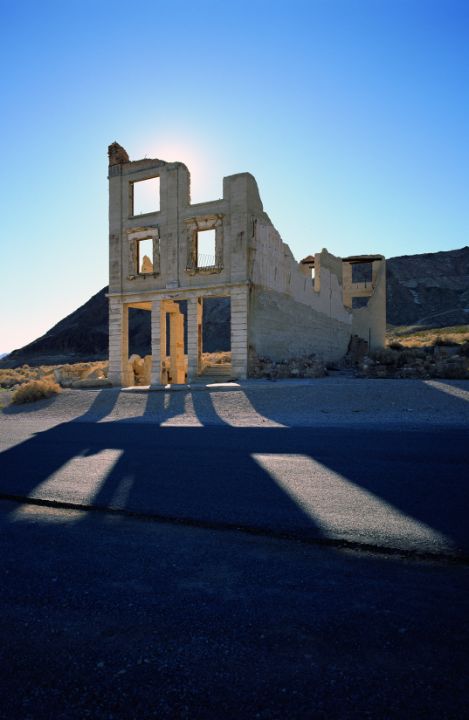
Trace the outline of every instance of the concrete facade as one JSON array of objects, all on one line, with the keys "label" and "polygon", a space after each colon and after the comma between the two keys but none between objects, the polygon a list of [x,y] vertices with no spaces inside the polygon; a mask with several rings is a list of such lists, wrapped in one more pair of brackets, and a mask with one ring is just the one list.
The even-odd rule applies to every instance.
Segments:
[{"label": "concrete facade", "polygon": [[[352,332],[376,346],[384,340],[385,312],[384,258],[374,255],[372,280],[364,290],[352,281],[353,258],[343,261],[324,250],[298,263],[264,211],[255,179],[248,172],[223,178],[223,198],[209,202],[190,204],[190,173],[184,164],[153,159],[131,161],[123,147],[114,142],[109,148],[109,305],[110,309],[109,376],[114,385],[132,385],[132,371],[129,362],[128,319],[129,308],[139,308],[151,312],[151,384],[157,386],[170,382],[178,384],[194,381],[202,372],[202,330],[204,298],[220,296],[230,297],[231,317],[231,376],[242,379],[248,377],[259,357],[268,357],[276,361],[312,354],[325,361],[338,360],[346,353]],[[159,193],[148,196],[151,204],[139,209],[138,198],[155,177],[159,182]],[[367,308],[354,309],[352,297],[368,297]],[[179,301],[187,301],[187,315],[181,312]],[[184,323],[187,327],[187,344],[184,348]]]}]

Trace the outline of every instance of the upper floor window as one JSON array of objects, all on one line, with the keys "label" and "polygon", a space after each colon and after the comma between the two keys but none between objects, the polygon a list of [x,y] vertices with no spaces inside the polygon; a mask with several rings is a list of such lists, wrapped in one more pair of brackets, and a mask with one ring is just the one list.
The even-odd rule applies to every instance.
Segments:
[{"label": "upper floor window", "polygon": [[136,216],[160,211],[160,177],[156,177],[131,183],[131,215]]},{"label": "upper floor window", "polygon": [[187,257],[186,270],[189,274],[202,273],[208,274],[221,272],[223,269],[223,215],[208,215],[185,219],[187,231]]},{"label": "upper floor window", "polygon": [[148,238],[137,241],[137,271],[139,274],[154,273],[154,260],[153,258],[154,250],[153,246],[154,242],[152,238]]},{"label": "upper floor window", "polygon": [[160,245],[158,228],[154,227],[148,228],[136,228],[128,230],[128,279],[133,280],[138,277],[145,277],[149,276],[154,277],[160,273]]},{"label": "upper floor window", "polygon": [[214,228],[209,230],[198,231],[196,239],[197,247],[197,269],[208,268],[212,268],[216,266],[216,232]]},{"label": "upper floor window", "polygon": [[368,263],[364,262],[365,263],[356,263],[352,264],[352,283],[359,283],[372,284],[372,265],[369,261]]}]

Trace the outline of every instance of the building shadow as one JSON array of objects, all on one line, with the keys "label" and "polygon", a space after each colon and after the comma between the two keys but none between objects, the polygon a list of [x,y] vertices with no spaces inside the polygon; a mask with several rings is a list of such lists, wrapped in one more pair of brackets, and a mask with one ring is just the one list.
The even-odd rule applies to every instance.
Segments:
[{"label": "building shadow", "polygon": [[[425,526],[448,539],[454,548],[469,550],[469,532],[464,511],[468,504],[467,470],[469,455],[465,430],[433,428],[423,430],[362,427],[299,428],[271,427],[226,427],[218,415],[209,394],[205,394],[199,417],[218,422],[200,427],[176,426],[160,427],[161,420],[184,414],[187,392],[172,393],[166,400],[163,393],[149,393],[145,410],[148,421],[111,420],[98,422],[111,412],[119,394],[102,391],[82,418],[55,426],[0,454],[0,492],[5,497],[44,497],[102,508],[109,508],[212,527],[243,527],[252,531],[290,535],[310,540],[331,536],[331,513],[353,501],[360,516],[360,504],[372,498],[370,513],[381,504],[401,515]],[[343,537],[360,536],[361,527],[349,527],[344,515]],[[200,393],[191,395],[197,413]],[[340,521],[332,535],[341,537]],[[259,400],[247,393],[253,407]],[[326,470],[326,479],[321,479],[321,470]]]}]

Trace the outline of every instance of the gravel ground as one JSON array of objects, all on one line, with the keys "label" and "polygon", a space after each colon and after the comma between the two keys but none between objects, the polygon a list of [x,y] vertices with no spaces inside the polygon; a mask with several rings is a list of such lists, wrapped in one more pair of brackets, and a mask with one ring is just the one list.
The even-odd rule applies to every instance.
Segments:
[{"label": "gravel ground", "polygon": [[60,396],[28,406],[6,406],[0,414],[0,427],[4,438],[8,435],[8,426],[14,421],[16,434],[20,423],[27,434],[33,428],[42,429],[73,420],[80,422],[104,422],[119,421],[155,423],[164,426],[191,426],[214,425],[241,427],[292,427],[390,424],[409,427],[413,425],[447,425],[466,426],[469,421],[469,381],[431,380],[369,380],[344,377],[331,377],[323,379],[295,381],[246,381],[236,385],[187,388],[150,392],[140,389],[65,390]]}]

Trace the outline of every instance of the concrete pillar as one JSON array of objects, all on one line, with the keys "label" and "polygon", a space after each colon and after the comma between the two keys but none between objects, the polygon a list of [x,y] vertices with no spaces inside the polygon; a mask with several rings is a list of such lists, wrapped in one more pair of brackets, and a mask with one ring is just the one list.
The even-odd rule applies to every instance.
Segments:
[{"label": "concrete pillar", "polygon": [[233,289],[231,293],[231,344],[232,372],[233,376],[243,380],[247,377],[248,357],[248,339],[247,326],[248,304],[248,287],[239,288]]},{"label": "concrete pillar", "polygon": [[170,312],[170,345],[171,367],[172,384],[185,384],[185,378],[184,343],[184,316],[179,310]]},{"label": "concrete pillar", "polygon": [[197,298],[190,298],[187,302],[187,342],[188,364],[188,382],[193,381],[199,372],[198,353],[198,307],[199,303]]},{"label": "concrete pillar", "polygon": [[129,346],[128,339],[128,306],[124,304],[118,299],[110,298],[109,301],[109,378],[114,386],[125,386],[129,384],[128,369]]},{"label": "concrete pillar", "polygon": [[200,373],[202,369],[203,338],[203,298],[198,298],[197,309],[197,335],[198,339],[197,354],[197,372]]},{"label": "concrete pillar", "polygon": [[160,385],[162,381],[161,375],[162,373],[162,363],[166,354],[166,315],[164,311],[163,305],[160,299],[156,299],[152,301],[151,318],[151,348],[152,358],[151,385]]}]

